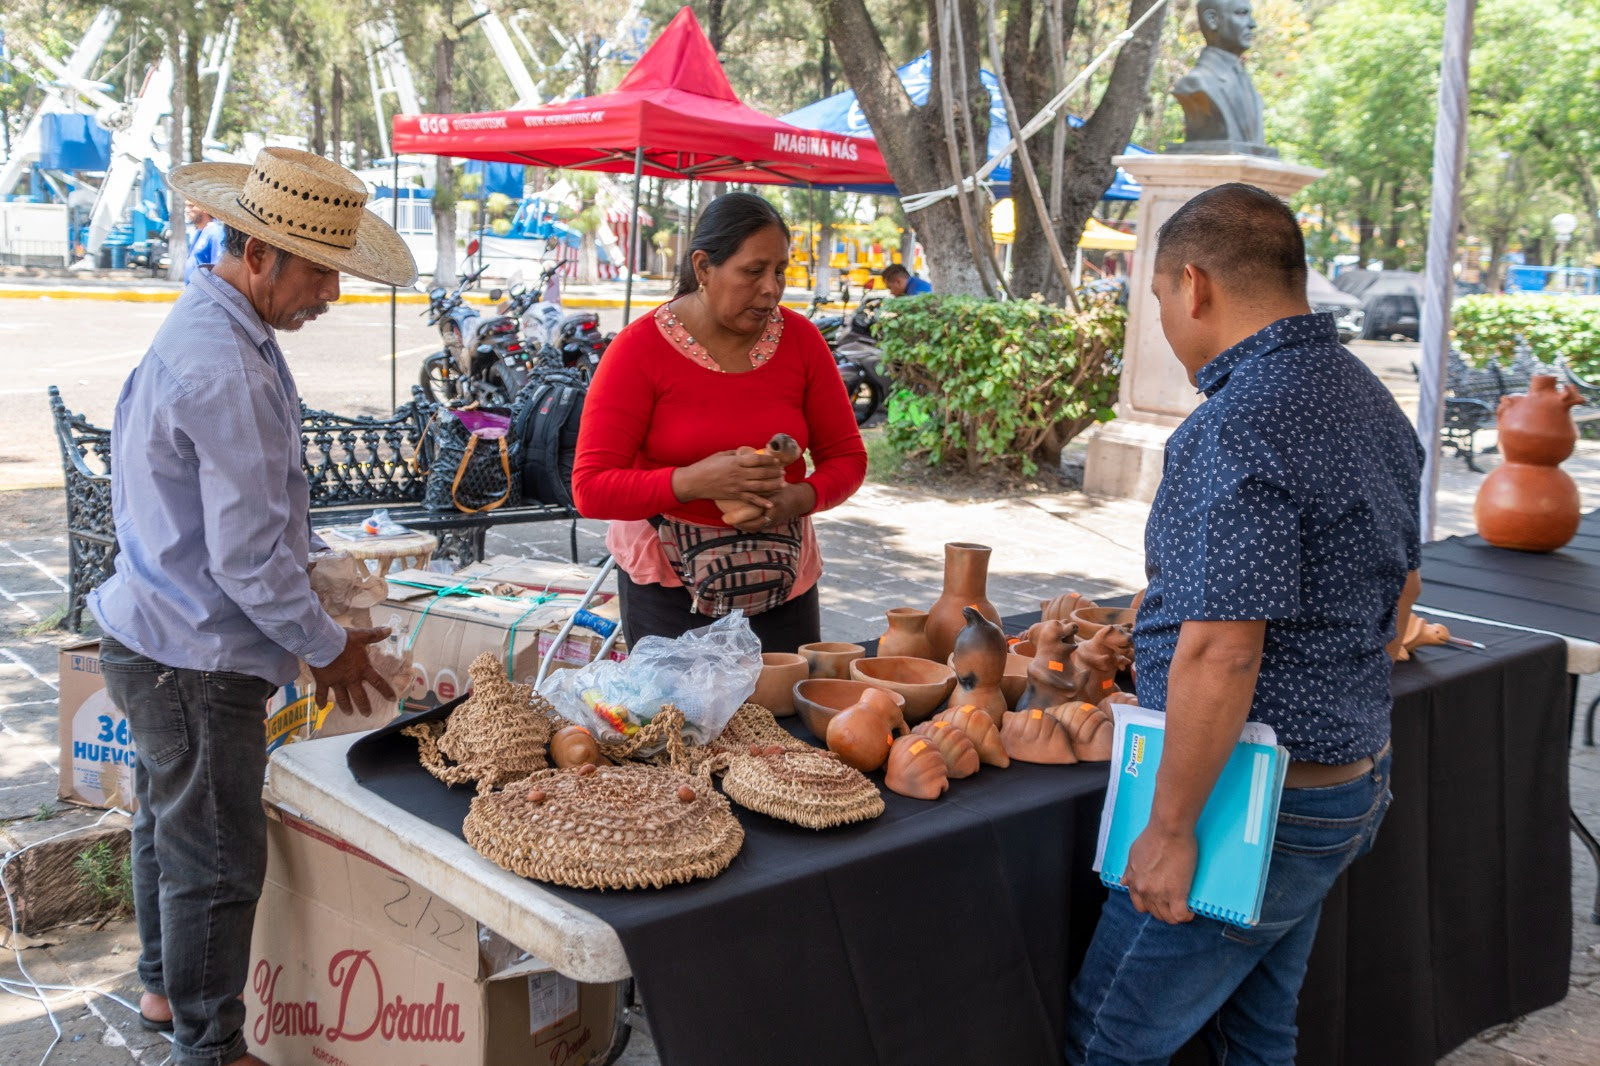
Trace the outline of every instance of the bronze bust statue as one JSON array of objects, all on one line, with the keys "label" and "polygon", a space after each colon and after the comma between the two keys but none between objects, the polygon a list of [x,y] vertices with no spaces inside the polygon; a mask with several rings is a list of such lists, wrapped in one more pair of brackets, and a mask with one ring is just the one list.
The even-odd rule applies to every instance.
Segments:
[{"label": "bronze bust statue", "polygon": [[1185,113],[1185,141],[1168,147],[1169,151],[1217,154],[1249,154],[1276,157],[1277,151],[1265,145],[1262,102],[1241,57],[1251,43],[1255,26],[1250,0],[1198,0],[1196,7],[1201,32],[1207,43],[1191,71],[1176,82],[1172,91]]}]

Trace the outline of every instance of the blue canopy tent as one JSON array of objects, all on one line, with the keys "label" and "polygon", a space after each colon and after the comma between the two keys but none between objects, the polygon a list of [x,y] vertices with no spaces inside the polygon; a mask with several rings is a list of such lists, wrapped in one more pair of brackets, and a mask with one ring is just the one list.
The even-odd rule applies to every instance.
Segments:
[{"label": "blue canopy tent", "polygon": [[[847,90],[782,116],[783,121],[799,127],[862,137],[874,137],[853,91]],[[997,79],[991,71],[981,69],[980,77],[991,98],[988,147],[991,158],[1004,148],[1012,137]],[[898,68],[897,73],[914,103],[921,106],[927,103],[932,77],[931,52],[925,53]],[[1102,198],[1108,200],[1138,200],[1141,186],[1120,169]],[[996,197],[1010,196],[1010,162],[1007,158],[990,175]],[[897,191],[893,185],[848,186],[850,191],[893,196]],[[1129,144],[1126,150],[1129,154],[1151,154],[1148,150]],[[1075,127],[1084,124],[1080,118],[1068,115],[1068,122]]]}]

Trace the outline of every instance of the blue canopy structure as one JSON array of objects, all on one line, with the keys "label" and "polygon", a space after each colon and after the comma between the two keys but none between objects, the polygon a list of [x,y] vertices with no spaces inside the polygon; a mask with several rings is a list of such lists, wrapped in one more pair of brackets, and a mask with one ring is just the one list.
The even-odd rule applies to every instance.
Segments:
[{"label": "blue canopy structure", "polygon": [[[804,128],[862,137],[874,136],[854,92],[847,90],[782,116],[782,121]],[[991,158],[997,155],[1012,138],[996,76],[988,70],[980,70],[980,79],[990,95],[988,150]],[[931,51],[925,53],[898,68],[898,75],[914,103],[920,106],[927,104],[932,76]],[[1109,200],[1138,200],[1141,186],[1119,168],[1114,179],[1102,198]],[[1010,161],[1008,156],[989,176],[998,197],[1010,195]],[[852,191],[894,196],[897,191],[893,185],[850,186]],[[1126,150],[1128,154],[1151,154],[1148,150],[1129,144]],[[1068,115],[1068,122],[1075,127],[1084,125],[1082,119]]]}]

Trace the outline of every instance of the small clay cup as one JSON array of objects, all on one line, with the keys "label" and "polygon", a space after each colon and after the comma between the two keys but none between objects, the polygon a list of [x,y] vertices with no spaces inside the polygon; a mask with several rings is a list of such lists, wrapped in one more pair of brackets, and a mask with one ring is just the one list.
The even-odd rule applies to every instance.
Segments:
[{"label": "small clay cup", "polygon": [[865,647],[856,644],[837,642],[818,642],[799,646],[798,652],[809,664],[810,677],[814,679],[825,678],[846,680],[850,678],[849,663],[865,655]]},{"label": "small clay cup", "polygon": [[904,701],[904,713],[908,723],[914,724],[927,718],[940,708],[949,697],[956,684],[955,671],[948,666],[918,657],[906,656],[883,656],[855,660],[850,663],[851,675],[857,680],[877,685],[901,696]]},{"label": "small clay cup", "polygon": [[1135,623],[1137,615],[1137,608],[1092,607],[1078,609],[1071,614],[1070,621],[1078,624],[1077,636],[1080,642],[1090,639],[1101,629],[1107,626],[1125,626],[1131,631]]},{"label": "small clay cup", "polygon": [[766,708],[776,716],[786,716],[794,714],[793,688],[796,683],[809,677],[809,664],[805,658],[796,653],[762,653],[763,665],[750,701]]},{"label": "small clay cup", "polygon": [[1023,639],[1010,644],[1009,650],[1011,654],[1018,655],[1031,659],[1037,655],[1037,649],[1035,644],[1031,641]]},{"label": "small clay cup", "polygon": [[[795,709],[808,729],[825,744],[828,723],[833,716],[856,703],[866,688],[884,688],[858,680],[826,678],[811,678],[796,683],[793,688],[793,700]],[[903,710],[905,701],[900,693],[884,689]]]},{"label": "small clay cup", "polygon": [[1015,709],[1027,685],[1027,670],[1032,661],[1031,657],[1013,652],[1008,654],[1000,687],[1009,709]]}]

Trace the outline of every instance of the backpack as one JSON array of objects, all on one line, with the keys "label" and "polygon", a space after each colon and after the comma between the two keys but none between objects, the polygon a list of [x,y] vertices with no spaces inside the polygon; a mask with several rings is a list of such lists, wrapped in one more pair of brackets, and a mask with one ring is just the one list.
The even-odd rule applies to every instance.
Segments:
[{"label": "backpack", "polygon": [[521,489],[524,500],[568,507],[573,505],[571,482],[586,388],[581,375],[571,371],[541,370],[523,387],[514,404],[515,413],[510,435],[521,444]]}]

